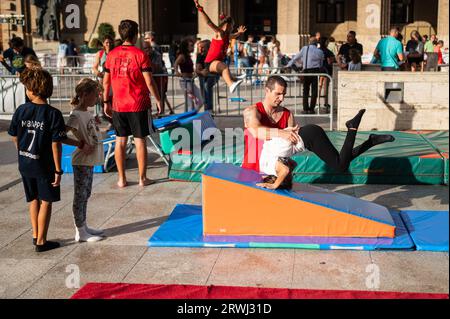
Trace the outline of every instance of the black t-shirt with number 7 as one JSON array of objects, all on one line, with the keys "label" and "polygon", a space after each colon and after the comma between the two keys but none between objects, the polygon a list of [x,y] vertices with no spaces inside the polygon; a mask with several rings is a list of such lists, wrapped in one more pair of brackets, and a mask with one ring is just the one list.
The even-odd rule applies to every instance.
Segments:
[{"label": "black t-shirt with number 7", "polygon": [[17,137],[18,145],[19,171],[25,177],[39,178],[37,177],[51,178],[55,173],[55,168],[52,149],[52,142],[61,142],[67,138],[64,119],[60,111],[47,104],[41,104],[27,103],[20,106],[15,112],[12,119],[8,133],[9,135]]}]

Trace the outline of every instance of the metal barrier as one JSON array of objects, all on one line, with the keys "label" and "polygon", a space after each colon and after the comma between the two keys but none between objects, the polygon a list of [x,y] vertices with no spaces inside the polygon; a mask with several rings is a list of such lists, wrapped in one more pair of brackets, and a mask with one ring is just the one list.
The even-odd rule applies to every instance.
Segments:
[{"label": "metal barrier", "polygon": [[[76,84],[84,78],[90,78],[99,80],[94,74],[52,74],[54,87],[53,94],[48,103],[60,110],[64,114],[70,113],[71,109],[70,102],[74,95]],[[18,107],[25,102],[25,90],[17,75],[0,75],[0,115],[7,115],[11,116]],[[187,92],[181,89],[175,76],[168,74],[163,74],[159,75],[154,75],[155,79],[167,77],[167,99],[164,99],[163,103],[169,102],[175,110],[184,111],[188,109],[188,99]],[[163,92],[163,86],[159,89]]]},{"label": "metal barrier", "polygon": [[[333,129],[333,89],[333,79],[326,74],[282,74],[289,84],[286,97],[283,105],[292,110],[296,117],[306,117],[329,118],[330,128]],[[272,74],[273,69],[265,69],[265,75],[250,75],[233,95],[229,94],[228,88],[221,78],[213,88],[213,115],[221,117],[233,117],[242,116],[244,109],[249,106],[263,100],[266,79]],[[192,90],[186,90],[194,85],[198,88],[204,102],[204,94],[199,77],[181,80],[173,74],[158,74],[154,76],[161,92],[167,92],[162,101],[162,107],[166,111],[167,102],[176,113],[188,111],[193,108],[201,108],[206,106],[189,103],[192,99]],[[302,114],[302,84],[299,77],[315,77],[328,79],[330,110],[323,110],[320,106],[316,114]],[[94,74],[57,74],[52,74],[54,87],[53,95],[48,102],[64,114],[70,113],[71,109],[70,102],[74,94],[77,83],[84,78],[98,79]],[[16,108],[25,102],[25,91],[17,76],[3,75],[0,79],[0,115],[12,115]],[[319,93],[317,99],[317,107],[321,105],[320,99],[325,97]],[[238,71],[245,72],[245,68]]]},{"label": "metal barrier", "polygon": [[[87,68],[91,68],[93,64],[96,54],[82,54],[75,56],[66,56],[67,64],[67,68],[75,68],[80,67]],[[58,65],[58,54],[42,54],[38,56],[43,67],[48,68],[56,68]]]},{"label": "metal barrier", "polygon": [[[82,79],[87,77],[95,79],[97,78],[93,75],[71,74],[70,75],[54,74],[53,77],[53,82],[54,88],[52,97],[49,100],[49,104],[60,110],[64,114],[70,113],[71,109],[70,102],[74,95],[76,84]],[[9,76],[0,76],[0,106],[2,115],[12,114],[16,109],[19,106],[25,102],[25,91],[23,85],[21,84],[18,76],[9,75]]]},{"label": "metal barrier", "polygon": [[[288,82],[287,92],[283,106],[291,110],[296,117],[315,118],[329,118],[330,131],[333,127],[334,103],[333,78],[327,74],[317,73],[276,73]],[[250,69],[254,71],[244,81],[234,94],[230,95],[225,83],[220,81],[216,90],[216,96],[214,108],[214,116],[224,116],[229,117],[242,116],[244,111],[247,107],[263,100],[265,95],[265,85],[267,80],[270,76],[275,74],[274,70],[280,72],[284,72],[286,68],[265,68],[262,75],[254,74],[258,70],[254,69]],[[320,88],[318,92],[316,107],[316,114],[303,114],[303,84],[301,78],[316,77],[319,85],[321,77],[327,79],[327,87],[326,94],[322,96]],[[249,70],[241,67],[240,72],[244,73]],[[329,102],[321,104],[322,100]],[[326,103],[330,107],[324,107]]]},{"label": "metal barrier", "polygon": [[0,108],[1,114],[12,114],[17,108],[19,106],[25,102],[25,91],[19,80],[17,76],[8,75],[0,76]]},{"label": "metal barrier", "polygon": [[[91,74],[92,72],[92,68],[90,67],[60,67],[62,68],[54,67],[45,67],[45,70],[52,74],[68,74],[66,75],[75,74]],[[0,77],[5,76],[11,75],[11,73],[2,65],[0,65]]]}]

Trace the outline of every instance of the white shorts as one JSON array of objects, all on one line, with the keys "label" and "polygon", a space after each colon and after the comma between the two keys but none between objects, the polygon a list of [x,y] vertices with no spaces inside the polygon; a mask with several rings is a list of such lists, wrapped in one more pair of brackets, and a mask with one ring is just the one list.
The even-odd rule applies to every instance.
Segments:
[{"label": "white shorts", "polygon": [[259,162],[260,166],[260,172],[269,175],[277,176],[276,170],[276,166],[279,158],[283,158],[290,157],[295,154],[301,152],[305,150],[304,146],[303,141],[296,145],[292,145],[289,141],[279,138],[275,138],[271,140],[264,143]]},{"label": "white shorts", "polygon": [[68,61],[67,57],[58,57],[57,64],[57,66],[58,68],[67,67],[67,59]]},{"label": "white shorts", "polygon": [[263,151],[261,154],[260,161],[259,160],[261,174],[262,173],[266,175],[270,175],[277,176],[276,170],[276,166],[279,158],[278,156],[274,156],[268,153]]}]

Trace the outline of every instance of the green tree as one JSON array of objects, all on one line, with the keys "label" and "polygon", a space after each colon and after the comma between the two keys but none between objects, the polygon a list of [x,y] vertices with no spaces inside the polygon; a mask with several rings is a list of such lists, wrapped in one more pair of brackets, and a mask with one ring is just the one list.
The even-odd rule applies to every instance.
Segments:
[{"label": "green tree", "polygon": [[104,40],[105,36],[109,35],[110,36],[111,36],[114,40],[116,35],[114,29],[112,25],[108,23],[101,23],[98,28],[98,38],[102,43]]}]

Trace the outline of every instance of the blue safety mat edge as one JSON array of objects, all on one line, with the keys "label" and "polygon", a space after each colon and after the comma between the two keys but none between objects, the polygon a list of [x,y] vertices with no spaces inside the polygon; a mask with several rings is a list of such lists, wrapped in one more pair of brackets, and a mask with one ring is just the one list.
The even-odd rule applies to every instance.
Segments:
[{"label": "blue safety mat edge", "polygon": [[291,244],[279,243],[260,243],[226,242],[210,242],[204,241],[202,225],[202,207],[195,205],[177,205],[167,220],[160,227],[148,241],[148,247],[164,247],[215,248],[297,248],[321,250],[363,250],[367,251],[382,250],[414,250],[415,246],[400,216],[400,212],[391,212],[393,218],[397,226],[396,237],[391,245],[382,244],[365,245],[349,244],[339,244],[335,245],[329,244],[322,244],[316,245],[308,243],[302,244],[295,243]]}]

